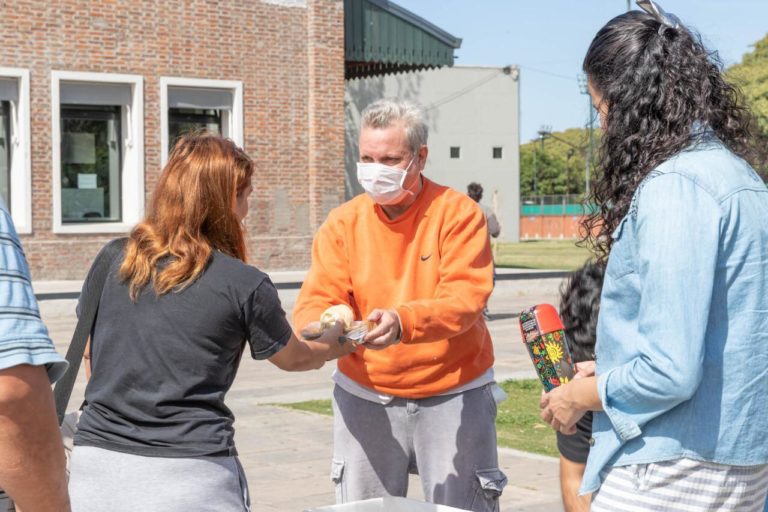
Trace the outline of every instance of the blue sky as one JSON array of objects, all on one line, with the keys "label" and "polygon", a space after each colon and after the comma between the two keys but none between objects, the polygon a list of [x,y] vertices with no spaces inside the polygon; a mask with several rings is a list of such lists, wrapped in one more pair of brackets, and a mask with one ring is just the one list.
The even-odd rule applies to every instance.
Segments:
[{"label": "blue sky", "polygon": [[[521,66],[521,143],[536,137],[536,131],[543,125],[549,125],[554,130],[583,126],[587,118],[588,107],[587,98],[580,94],[576,78],[585,52],[594,34],[612,17],[626,10],[627,0],[392,0],[464,41],[457,53],[456,65]],[[660,4],[668,11],[677,14],[685,24],[699,31],[708,47],[717,50],[726,66],[737,62],[750,50],[753,43],[768,33],[768,0],[661,0]]]}]

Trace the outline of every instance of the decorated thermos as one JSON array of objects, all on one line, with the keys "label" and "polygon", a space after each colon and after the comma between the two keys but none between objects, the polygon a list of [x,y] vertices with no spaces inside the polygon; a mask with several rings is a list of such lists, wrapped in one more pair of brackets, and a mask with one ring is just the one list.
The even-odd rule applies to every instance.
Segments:
[{"label": "decorated thermos", "polygon": [[538,376],[547,391],[568,382],[573,378],[575,371],[572,359],[564,331],[564,326],[554,306],[547,304],[541,304],[522,311],[519,318],[523,341],[528,351]]}]

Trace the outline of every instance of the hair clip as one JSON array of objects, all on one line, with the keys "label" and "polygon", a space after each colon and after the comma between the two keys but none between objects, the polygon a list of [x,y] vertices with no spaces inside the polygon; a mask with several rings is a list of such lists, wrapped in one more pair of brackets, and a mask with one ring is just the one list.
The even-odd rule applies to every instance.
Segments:
[{"label": "hair clip", "polygon": [[675,15],[671,13],[668,13],[652,0],[636,0],[636,4],[643,10],[654,17],[661,25],[658,32],[661,33],[666,28],[679,29],[681,25],[680,19]]}]

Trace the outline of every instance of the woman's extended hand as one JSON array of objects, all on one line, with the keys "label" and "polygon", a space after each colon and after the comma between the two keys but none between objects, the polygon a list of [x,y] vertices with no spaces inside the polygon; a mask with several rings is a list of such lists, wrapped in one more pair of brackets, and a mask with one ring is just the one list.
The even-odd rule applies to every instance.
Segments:
[{"label": "woman's extended hand", "polygon": [[311,333],[310,339],[302,339],[293,334],[285,346],[269,358],[271,362],[281,369],[288,371],[302,371],[321,368],[326,361],[339,358],[355,351],[357,347],[352,343],[341,338],[343,333],[343,325],[337,321],[334,325],[322,330],[319,335],[311,328],[301,329],[307,333]]},{"label": "woman's extended hand", "polygon": [[325,329],[320,337],[313,341],[326,344],[329,348],[326,358],[328,361],[339,358],[354,352],[357,348],[354,343],[344,338],[344,326],[339,320],[335,324]]},{"label": "woman's extended hand", "polygon": [[576,374],[573,379],[576,379],[594,376],[596,369],[596,361],[592,360],[587,361],[583,361],[575,364]]},{"label": "woman's extended hand", "polygon": [[563,434],[570,435],[576,432],[575,424],[588,410],[603,410],[597,391],[596,377],[592,376],[585,376],[558,387],[547,393],[543,393],[540,402],[541,418],[553,428]]}]

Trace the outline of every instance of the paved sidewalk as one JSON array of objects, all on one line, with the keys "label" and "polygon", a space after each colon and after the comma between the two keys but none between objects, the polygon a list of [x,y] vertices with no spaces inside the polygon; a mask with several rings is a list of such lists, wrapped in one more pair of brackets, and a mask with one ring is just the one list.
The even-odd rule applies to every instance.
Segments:
[{"label": "paved sidewalk", "polygon": [[[269,363],[244,359],[234,385],[226,400],[236,417],[236,442],[248,479],[255,511],[299,512],[307,507],[328,505],[334,503],[334,492],[329,477],[332,437],[332,418],[280,408],[274,404],[329,398],[332,386],[330,378],[334,365],[330,364],[317,371],[297,373],[282,372]],[[534,377],[533,369],[521,341],[517,321],[517,313],[524,308],[542,302],[556,303],[560,279],[528,279],[524,280],[499,280],[489,305],[491,317],[489,325],[495,343],[497,380]],[[559,495],[558,468],[556,459],[523,453],[507,449],[500,449],[500,466],[510,480],[501,499],[501,511],[556,512],[562,510]],[[41,311],[59,351],[65,352],[75,325],[74,308],[76,300],[41,300]],[[80,283],[72,282],[36,283],[36,292],[57,292],[77,290]],[[281,289],[280,295],[284,308],[290,313],[298,292],[294,289]],[[81,401],[85,383],[81,372],[71,403],[71,408]],[[421,494],[418,478],[413,477],[410,496],[419,499]]]}]

